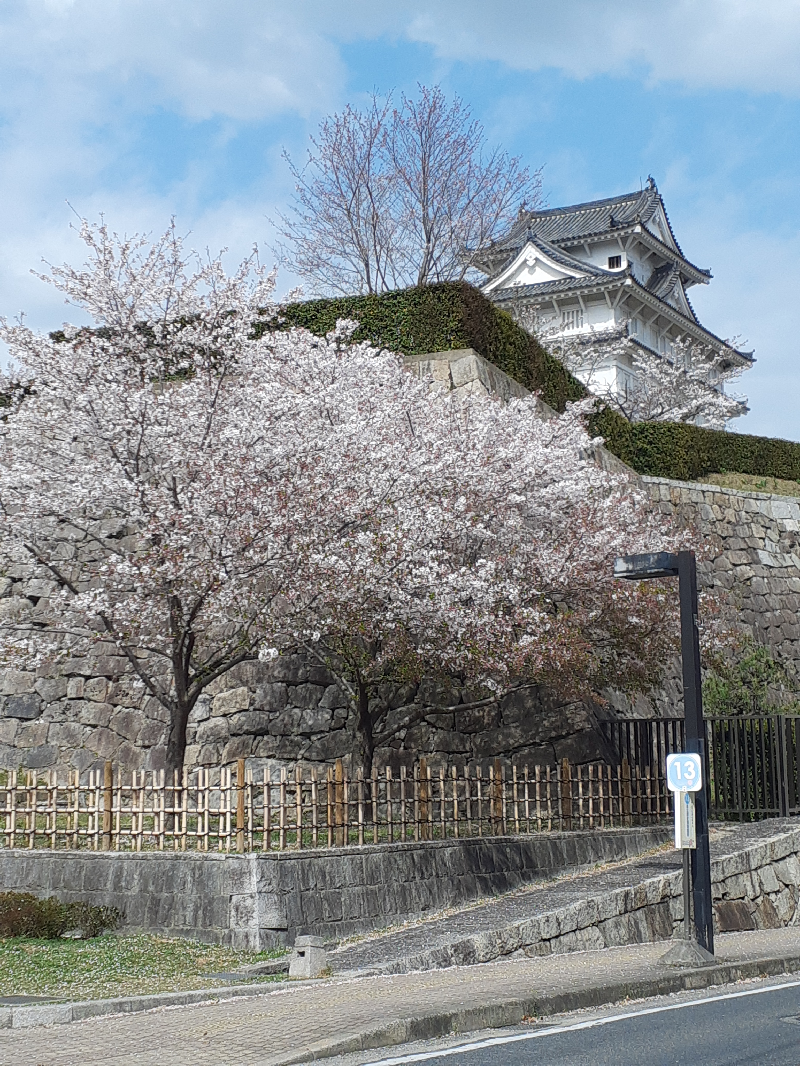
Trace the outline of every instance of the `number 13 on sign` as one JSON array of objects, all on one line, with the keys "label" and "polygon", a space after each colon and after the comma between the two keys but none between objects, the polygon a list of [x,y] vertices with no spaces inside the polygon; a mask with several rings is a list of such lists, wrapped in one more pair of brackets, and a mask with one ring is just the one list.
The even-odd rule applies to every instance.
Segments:
[{"label": "number 13 on sign", "polygon": [[666,766],[668,787],[673,792],[675,817],[675,845],[676,849],[696,848],[696,828],[694,795],[702,786],[702,763],[699,755],[694,753],[668,754]]}]

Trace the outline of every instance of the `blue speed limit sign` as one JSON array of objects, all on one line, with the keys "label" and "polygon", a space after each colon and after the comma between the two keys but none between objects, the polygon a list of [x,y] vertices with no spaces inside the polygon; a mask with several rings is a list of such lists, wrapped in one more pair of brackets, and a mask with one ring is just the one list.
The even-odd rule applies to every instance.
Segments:
[{"label": "blue speed limit sign", "polygon": [[700,756],[695,753],[668,754],[666,762],[667,782],[669,790],[676,792],[692,792],[699,791],[702,786],[702,766]]}]

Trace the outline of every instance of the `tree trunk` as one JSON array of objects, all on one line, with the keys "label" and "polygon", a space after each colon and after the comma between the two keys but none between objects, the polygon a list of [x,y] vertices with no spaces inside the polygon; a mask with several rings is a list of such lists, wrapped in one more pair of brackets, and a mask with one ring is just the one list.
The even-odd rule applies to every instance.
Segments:
[{"label": "tree trunk", "polygon": [[169,774],[176,770],[181,773],[183,769],[184,759],[187,740],[187,731],[188,719],[191,708],[187,700],[176,700],[170,716],[170,725],[166,753],[166,768]]},{"label": "tree trunk", "polygon": [[374,743],[373,724],[369,709],[369,690],[360,677],[357,681],[357,706],[356,735],[358,747],[357,755],[358,765],[362,770],[365,780],[371,779],[374,751]]}]

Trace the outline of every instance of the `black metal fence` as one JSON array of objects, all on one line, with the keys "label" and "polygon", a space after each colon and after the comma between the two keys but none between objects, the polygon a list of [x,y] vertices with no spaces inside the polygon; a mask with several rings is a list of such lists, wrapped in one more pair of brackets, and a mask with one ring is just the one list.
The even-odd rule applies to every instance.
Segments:
[{"label": "black metal fence", "polygon": [[[709,808],[712,819],[749,821],[770,817],[782,817],[800,814],[800,715],[771,715],[712,718],[706,720],[707,746],[706,774],[709,785]],[[626,758],[632,767],[663,766],[667,753],[682,751],[684,747],[684,723],[682,719],[640,720],[635,719],[601,723],[603,734],[616,758]]]}]

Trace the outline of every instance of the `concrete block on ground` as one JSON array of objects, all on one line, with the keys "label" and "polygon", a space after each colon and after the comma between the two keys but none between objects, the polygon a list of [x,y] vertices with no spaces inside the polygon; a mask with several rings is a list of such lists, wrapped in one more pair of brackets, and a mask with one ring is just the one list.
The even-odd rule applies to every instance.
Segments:
[{"label": "concrete block on ground", "polygon": [[327,955],[325,948],[325,941],[319,937],[306,935],[297,937],[295,941],[294,952],[289,964],[289,978],[302,978],[309,979],[321,976],[328,966]]}]

